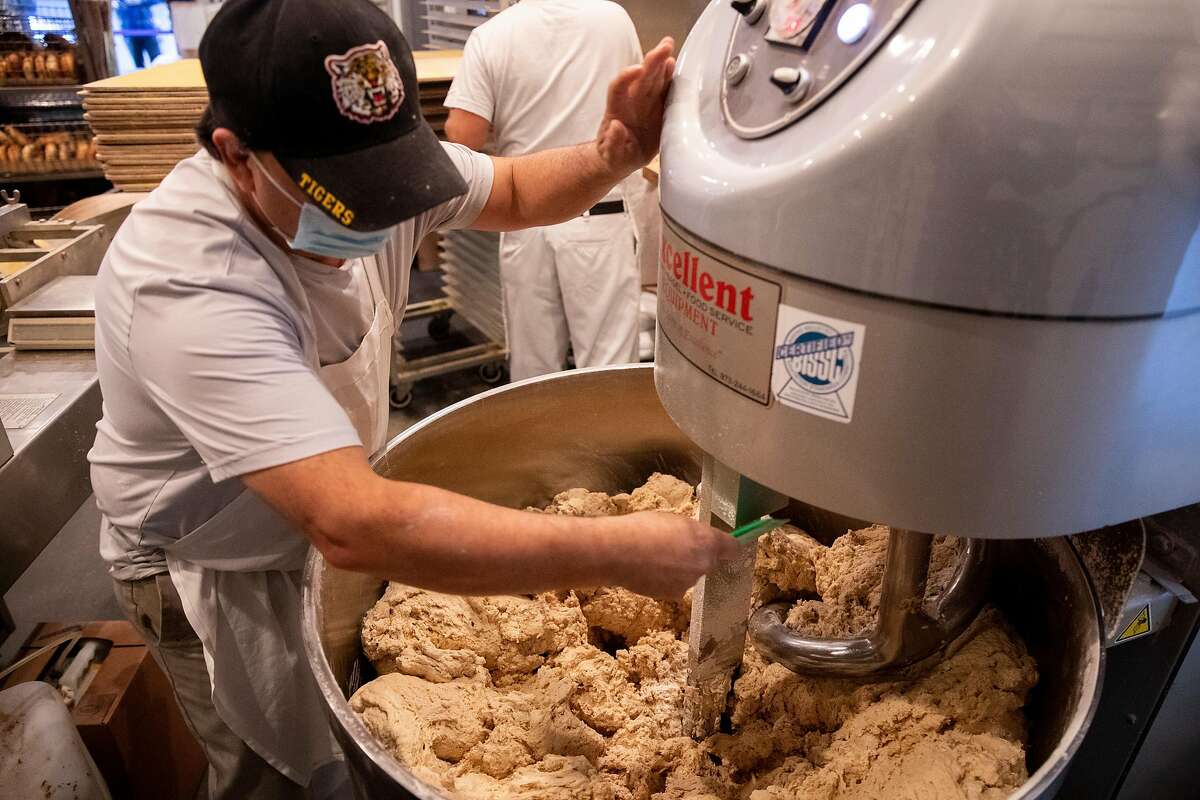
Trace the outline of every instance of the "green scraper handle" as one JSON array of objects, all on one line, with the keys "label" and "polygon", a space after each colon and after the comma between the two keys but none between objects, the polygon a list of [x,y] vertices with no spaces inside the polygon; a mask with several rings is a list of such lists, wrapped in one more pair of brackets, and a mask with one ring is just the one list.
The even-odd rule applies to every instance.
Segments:
[{"label": "green scraper handle", "polygon": [[764,517],[738,527],[730,533],[735,538],[745,542],[753,542],[763,535],[789,524],[791,520]]}]

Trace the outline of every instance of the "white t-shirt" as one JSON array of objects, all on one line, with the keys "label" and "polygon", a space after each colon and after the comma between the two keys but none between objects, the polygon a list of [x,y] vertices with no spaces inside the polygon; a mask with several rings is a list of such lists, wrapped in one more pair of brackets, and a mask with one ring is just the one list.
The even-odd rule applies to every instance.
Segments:
[{"label": "white t-shirt", "polygon": [[515,156],[594,140],[605,109],[608,86],[622,69],[641,62],[642,53],[634,25],[625,10],[610,0],[523,0],[475,29],[468,39],[461,63],[444,105],[465,110],[490,121],[495,131],[498,155]]},{"label": "white t-shirt", "polygon": [[[161,547],[199,527],[245,488],[236,476],[361,443],[346,413],[320,382],[316,366],[343,361],[359,346],[373,315],[364,266],[359,258],[337,269],[285,253],[271,242],[243,209],[222,166],[203,151],[179,164],[152,195],[136,206],[113,241],[100,268],[96,290],[96,356],[104,407],[90,459],[92,484],[102,516],[101,551],[114,577],[131,581],[166,570]],[[412,257],[423,236],[437,228],[462,228],[474,222],[490,195],[494,175],[490,158],[449,143],[445,148],[468,184],[468,193],[401,224],[378,256],[384,287],[396,318],[402,318]]]}]

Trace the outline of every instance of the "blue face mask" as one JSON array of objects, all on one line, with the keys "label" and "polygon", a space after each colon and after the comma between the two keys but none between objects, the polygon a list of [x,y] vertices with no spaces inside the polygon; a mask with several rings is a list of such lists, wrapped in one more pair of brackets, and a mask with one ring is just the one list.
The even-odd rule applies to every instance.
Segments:
[{"label": "blue face mask", "polygon": [[378,253],[391,234],[393,227],[371,232],[362,232],[351,230],[324,214],[314,204],[303,203],[296,236],[287,242],[292,249],[342,259],[372,256]]},{"label": "blue face mask", "polygon": [[315,204],[298,202],[275,179],[259,160],[256,154],[251,153],[251,158],[268,181],[285,197],[300,209],[299,223],[294,237],[288,237],[268,218],[259,204],[259,210],[291,249],[339,259],[347,259],[370,256],[378,253],[393,231],[395,226],[372,232],[362,232],[349,229],[326,215]]}]

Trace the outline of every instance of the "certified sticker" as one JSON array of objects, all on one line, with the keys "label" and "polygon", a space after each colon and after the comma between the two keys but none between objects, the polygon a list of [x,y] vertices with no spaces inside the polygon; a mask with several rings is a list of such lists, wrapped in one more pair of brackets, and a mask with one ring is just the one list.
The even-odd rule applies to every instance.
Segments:
[{"label": "certified sticker", "polygon": [[772,390],[779,403],[828,419],[848,423],[852,420],[858,381],[861,372],[865,326],[781,304],[778,313],[772,375]]}]

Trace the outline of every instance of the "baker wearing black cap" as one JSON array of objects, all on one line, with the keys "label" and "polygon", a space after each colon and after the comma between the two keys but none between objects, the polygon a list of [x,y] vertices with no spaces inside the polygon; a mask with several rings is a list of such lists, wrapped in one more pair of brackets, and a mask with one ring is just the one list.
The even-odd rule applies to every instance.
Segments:
[{"label": "baker wearing black cap", "polygon": [[421,116],[413,56],[395,24],[366,0],[227,0],[205,34],[200,53],[212,104],[199,131],[205,150],[184,161],[128,218],[106,255],[97,284],[97,362],[105,404],[91,458],[93,486],[102,515],[101,547],[127,617],[147,636],[208,756],[210,797],[293,797],[336,752],[304,657],[299,634],[299,570],[311,542],[336,566],[443,592],[474,594],[527,593],[568,587],[618,584],[649,595],[678,595],[734,547],[728,537],[684,518],[654,513],[602,519],[569,518],[503,509],[421,484],[384,481],[368,467],[368,456],[385,443],[391,341],[406,302],[409,264],[423,235],[437,228],[504,230],[553,224],[581,214],[657,151],[664,98],[673,68],[669,39],[612,82],[604,124],[593,142],[514,159],[493,158],[438,141]]}]

